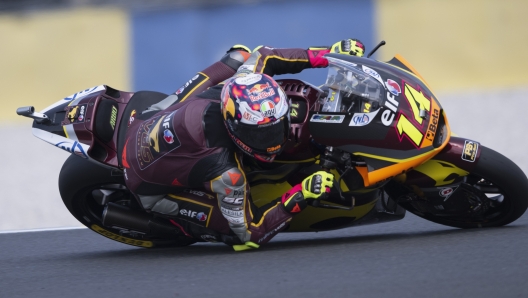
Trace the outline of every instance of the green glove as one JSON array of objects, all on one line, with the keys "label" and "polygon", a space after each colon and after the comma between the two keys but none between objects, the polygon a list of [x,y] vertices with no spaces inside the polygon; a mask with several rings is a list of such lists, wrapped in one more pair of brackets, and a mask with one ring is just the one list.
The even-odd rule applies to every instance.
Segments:
[{"label": "green glove", "polygon": [[323,171],[319,171],[304,179],[302,183],[302,192],[304,199],[318,199],[325,193],[330,191],[330,189],[333,185],[334,175],[330,173]]},{"label": "green glove", "polygon": [[333,185],[333,181],[334,177],[333,174],[323,171],[319,171],[305,178],[301,183],[296,185],[291,189],[282,195],[281,201],[286,211],[292,214],[296,214],[307,208],[307,203],[306,199],[320,199],[323,194],[330,191],[330,189]]},{"label": "green glove", "polygon": [[334,43],[330,49],[331,54],[332,53],[345,54],[350,55],[354,55],[359,57],[363,56],[365,51],[365,47],[362,42],[356,39],[347,39]]}]

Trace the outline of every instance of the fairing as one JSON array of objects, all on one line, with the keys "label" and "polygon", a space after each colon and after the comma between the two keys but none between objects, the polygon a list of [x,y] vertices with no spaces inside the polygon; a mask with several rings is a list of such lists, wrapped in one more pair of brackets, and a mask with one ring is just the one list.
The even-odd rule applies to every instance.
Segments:
[{"label": "fairing", "polygon": [[[367,169],[360,170],[366,187],[402,173],[425,162],[443,149],[448,142],[451,133],[445,114],[436,98],[421,78],[410,71],[411,67],[401,68],[409,64],[402,59],[395,58],[401,65],[397,67],[390,64],[359,57],[335,54],[325,55],[329,62],[330,71],[336,67],[343,69],[347,68],[355,73],[362,72],[365,77],[372,92],[363,98],[359,98],[358,103],[352,109],[342,108],[329,112],[310,112],[310,131],[315,141],[328,146],[334,146],[362,157],[367,163]],[[344,90],[337,90],[327,79],[328,97],[331,97]],[[328,98],[322,100],[323,106]],[[365,109],[365,103],[371,104]]]},{"label": "fairing", "polygon": [[[130,99],[133,93],[119,91],[105,85],[100,85],[76,93],[58,101],[40,112],[46,114],[51,119],[51,123],[41,124],[33,122],[33,135],[57,147],[86,159],[93,160],[110,167],[118,167],[117,149],[117,134],[118,124],[123,116],[122,112]],[[109,119],[96,119],[97,111],[103,105],[103,101],[110,104]],[[97,121],[106,123],[109,128],[107,133],[108,137],[104,138],[101,133],[97,133]]]}]

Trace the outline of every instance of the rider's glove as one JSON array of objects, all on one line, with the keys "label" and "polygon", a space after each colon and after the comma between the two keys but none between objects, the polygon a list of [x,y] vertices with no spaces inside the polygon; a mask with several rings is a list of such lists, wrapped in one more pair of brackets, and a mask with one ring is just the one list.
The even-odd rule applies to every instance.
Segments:
[{"label": "rider's glove", "polygon": [[327,46],[323,47],[311,47],[307,50],[310,63],[313,68],[324,67],[328,67],[328,61],[324,57],[325,54],[329,53],[336,53],[350,55],[354,55],[360,57],[364,56],[365,47],[362,42],[356,39],[347,39],[334,43],[329,49]]},{"label": "rider's glove", "polygon": [[323,171],[319,171],[304,179],[302,183],[302,192],[304,199],[318,199],[325,193],[330,191],[330,189],[333,185],[333,178],[334,178],[333,174]]},{"label": "rider's glove", "polygon": [[333,53],[352,55],[359,56],[357,57],[361,57],[363,56],[365,51],[365,47],[362,42],[356,39],[347,39],[337,42],[331,46],[330,52]]},{"label": "rider's glove", "polygon": [[301,211],[307,207],[306,199],[319,199],[326,193],[330,191],[330,189],[333,185],[333,174],[322,171],[319,171],[309,176],[303,180],[303,182],[295,186],[289,191],[282,196],[281,200],[286,211],[292,214],[295,214]]}]

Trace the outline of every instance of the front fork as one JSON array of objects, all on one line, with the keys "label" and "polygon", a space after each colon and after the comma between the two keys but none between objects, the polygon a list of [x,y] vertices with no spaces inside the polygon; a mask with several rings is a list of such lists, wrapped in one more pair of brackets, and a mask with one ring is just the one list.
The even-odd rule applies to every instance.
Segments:
[{"label": "front fork", "polygon": [[[414,204],[415,208],[421,211],[441,215],[456,215],[453,210],[470,210],[474,213],[481,209],[483,213],[487,208],[487,198],[485,194],[469,186],[477,181],[467,181],[474,170],[480,156],[480,143],[457,137],[452,137],[447,145],[441,152],[423,164],[409,171],[394,178],[391,192],[398,202],[404,204],[409,203]],[[398,190],[397,184],[405,187]]]}]

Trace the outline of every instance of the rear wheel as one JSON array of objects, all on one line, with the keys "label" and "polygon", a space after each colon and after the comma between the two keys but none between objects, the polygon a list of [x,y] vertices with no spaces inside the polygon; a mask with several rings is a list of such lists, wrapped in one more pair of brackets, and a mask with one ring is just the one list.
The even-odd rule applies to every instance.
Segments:
[{"label": "rear wheel", "polygon": [[195,243],[195,240],[186,236],[173,235],[165,237],[154,237],[150,235],[127,230],[104,226],[102,222],[103,213],[105,206],[108,202],[103,202],[97,194],[104,193],[109,195],[111,202],[125,206],[133,209],[140,210],[136,201],[127,189],[121,171],[107,169],[85,159],[72,155],[65,162],[61,170],[59,177],[59,188],[61,196],[65,205],[72,215],[84,225],[99,234],[116,241],[135,246],[150,248],[154,247],[181,246],[186,246]]},{"label": "rear wheel", "polygon": [[474,170],[466,177],[465,182],[458,186],[464,188],[463,201],[456,202],[459,209],[454,212],[426,212],[415,200],[403,201],[399,204],[412,213],[433,222],[449,226],[461,228],[493,227],[506,225],[516,220],[523,215],[528,206],[528,179],[522,170],[513,162],[499,153],[481,145],[481,153]]}]

